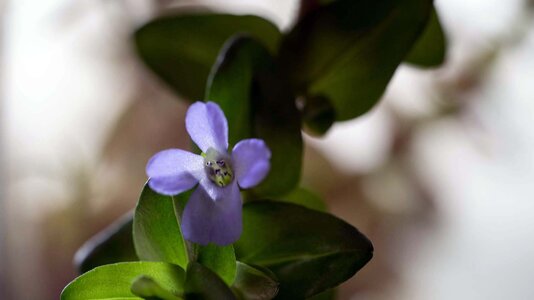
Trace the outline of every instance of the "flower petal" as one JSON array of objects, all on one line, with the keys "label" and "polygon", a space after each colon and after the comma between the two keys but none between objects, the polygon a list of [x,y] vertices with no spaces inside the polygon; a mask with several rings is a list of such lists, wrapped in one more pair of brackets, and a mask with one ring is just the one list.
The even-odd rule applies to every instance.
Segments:
[{"label": "flower petal", "polygon": [[228,146],[228,127],[226,118],[223,112],[218,105],[212,102],[202,103],[204,102],[196,102],[189,107],[186,116],[186,128],[190,136],[195,143],[203,152],[207,152],[208,148],[212,147],[216,150],[222,153],[226,153]]},{"label": "flower petal", "polygon": [[240,188],[249,188],[255,186],[263,180],[269,171],[270,167],[270,162],[271,152],[263,140],[259,139],[247,139],[241,141],[234,146],[232,153],[232,163]]},{"label": "flower petal", "polygon": [[199,185],[201,186],[211,199],[217,199],[220,197],[221,191],[222,188],[214,183],[213,181],[206,176],[206,178],[202,180],[200,180]]},{"label": "flower petal", "polygon": [[204,160],[201,156],[179,149],[169,149],[157,153],[148,161],[146,168],[146,172],[150,179],[148,183],[153,190],[161,194],[168,195],[175,195],[190,189],[201,179],[205,178],[204,165]]},{"label": "flower petal", "polygon": [[222,246],[231,244],[238,240],[242,231],[242,209],[241,196],[237,185],[235,182],[223,188],[219,188],[218,197],[215,199],[210,198],[209,194],[204,190],[203,185],[199,185],[195,191],[191,196],[185,208],[182,218],[182,231],[185,239],[203,245],[210,243],[214,243]]}]

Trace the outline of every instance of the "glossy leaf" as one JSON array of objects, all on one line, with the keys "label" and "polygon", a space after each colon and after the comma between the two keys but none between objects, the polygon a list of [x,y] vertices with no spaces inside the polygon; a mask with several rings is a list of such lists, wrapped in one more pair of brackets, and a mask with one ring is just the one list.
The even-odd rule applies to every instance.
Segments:
[{"label": "glossy leaf", "polygon": [[139,260],[135,252],[132,237],[132,225],[133,213],[128,213],[96,235],[86,242],[76,253],[74,261],[80,273],[84,273],[94,268],[102,265],[120,262],[135,261]]},{"label": "glossy leaf", "polygon": [[230,289],[219,276],[199,263],[193,262],[190,263],[186,273],[185,292],[185,298],[189,300],[191,299],[214,300],[235,300],[236,298]]},{"label": "glossy leaf", "polygon": [[294,97],[288,84],[275,65],[274,61],[267,48],[257,41],[249,37],[236,37],[228,41],[211,73],[205,98],[218,103],[224,111],[228,119],[230,144],[233,145],[243,138],[255,137],[263,139],[268,145],[272,153],[271,162],[271,169],[267,177],[254,191],[257,195],[268,196],[281,195],[291,190],[299,181],[302,157],[302,139],[301,135],[299,113],[295,105]]},{"label": "glossy leaf", "polygon": [[175,264],[185,269],[189,261],[187,251],[187,247],[182,235],[175,213],[173,201],[183,201],[188,198],[188,193],[183,193],[175,197],[165,196],[159,194],[151,190],[149,186],[145,185],[135,210],[133,226],[133,237],[136,253],[141,260],[156,261],[161,261]]},{"label": "glossy leaf", "polygon": [[440,65],[444,62],[446,54],[446,39],[439,17],[435,8],[434,8],[424,31],[419,38],[410,52],[406,59],[407,62],[423,67],[435,67]]},{"label": "glossy leaf", "polygon": [[212,244],[205,246],[199,246],[197,262],[208,268],[217,274],[227,285],[231,285],[235,279],[236,273],[236,260],[233,245],[225,246],[219,246]]},{"label": "glossy leaf", "polygon": [[240,299],[247,300],[267,300],[272,299],[278,294],[278,283],[274,274],[267,269],[251,266],[238,261],[237,266],[237,272],[236,279],[232,287],[234,291],[234,293],[238,295]]},{"label": "glossy leaf", "polygon": [[285,195],[280,197],[279,201],[291,203],[295,204],[300,205],[307,208],[323,212],[327,212],[327,207],[321,197],[311,191],[301,187],[299,187],[289,193]]},{"label": "glossy leaf", "polygon": [[245,263],[257,265],[268,268],[275,274],[280,283],[279,299],[299,299],[306,298],[338,285],[351,277],[371,259],[373,252],[372,243],[354,227],[331,215],[292,204],[268,201],[246,203],[244,207],[244,232],[239,241],[235,244],[236,254],[239,260]]},{"label": "glossy leaf", "polygon": [[[284,41],[280,50],[281,62],[290,76],[293,85],[305,98],[322,97],[332,106],[337,121],[352,119],[363,114],[375,105],[385,90],[396,69],[406,56],[421,33],[430,15],[433,0],[386,0],[382,1],[366,0],[337,0],[309,13],[297,24]],[[305,103],[304,111],[316,111],[312,108],[305,107],[314,103]]]},{"label": "glossy leaf", "polygon": [[158,262],[127,262],[123,263],[112,264],[98,267],[80,276],[66,286],[61,295],[61,300],[113,299],[142,299],[135,296],[131,291],[131,286],[135,279],[142,275],[149,276],[163,288],[173,294],[178,295],[182,294],[184,285],[185,276],[184,272],[180,267],[170,264]]},{"label": "glossy leaf", "polygon": [[199,14],[197,15],[188,15],[168,16],[157,19],[140,28],[135,34],[135,41],[138,53],[145,63],[162,79],[180,94],[192,100],[199,100],[204,94],[205,84],[211,68],[224,42],[231,36],[237,33],[244,33],[255,37],[263,42],[273,54],[278,47],[280,33],[275,25],[257,16],[241,16],[225,14]]},{"label": "glossy leaf", "polygon": [[144,299],[152,299],[175,300],[179,300],[184,299],[166,290],[153,279],[150,277],[143,275],[135,279],[132,284],[131,289],[132,293]]}]

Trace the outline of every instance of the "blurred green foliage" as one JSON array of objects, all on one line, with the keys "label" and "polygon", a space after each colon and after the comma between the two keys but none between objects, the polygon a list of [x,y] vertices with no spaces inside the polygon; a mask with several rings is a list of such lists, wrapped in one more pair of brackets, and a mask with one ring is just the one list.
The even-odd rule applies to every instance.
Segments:
[{"label": "blurred green foliage", "polygon": [[181,95],[192,100],[203,99],[207,78],[221,48],[227,39],[240,32],[245,32],[261,40],[272,52],[276,51],[280,37],[280,32],[273,24],[257,16],[241,16],[221,14],[197,14],[193,15],[168,16],[157,19],[140,28],[134,35],[136,47],[140,57],[155,73]]}]

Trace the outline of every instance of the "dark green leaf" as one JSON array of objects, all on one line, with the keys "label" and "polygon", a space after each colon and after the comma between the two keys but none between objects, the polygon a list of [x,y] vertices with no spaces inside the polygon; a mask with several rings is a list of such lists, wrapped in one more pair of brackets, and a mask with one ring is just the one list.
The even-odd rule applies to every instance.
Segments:
[{"label": "dark green leaf", "polygon": [[233,285],[234,292],[239,295],[240,299],[247,300],[266,300],[273,299],[278,292],[278,283],[274,274],[268,270],[257,267],[253,267],[243,263],[239,262],[237,264],[237,272],[236,279]]},{"label": "dark green leaf", "polygon": [[133,213],[128,213],[86,242],[77,252],[75,256],[75,263],[80,273],[84,273],[98,266],[112,263],[132,261],[137,261],[138,259],[135,252],[132,237],[132,223]]},{"label": "dark green leaf", "polygon": [[236,254],[240,261],[268,268],[275,274],[280,283],[280,290],[277,298],[284,299],[301,299],[312,296],[325,290],[336,286],[351,277],[371,259],[373,252],[372,243],[354,227],[331,215],[291,204],[267,201],[251,202],[244,205],[243,218],[244,231],[239,241],[235,244]]},{"label": "dark green leaf", "polygon": [[158,300],[156,299],[173,300],[179,300],[184,299],[170,292],[165,289],[150,277],[143,275],[135,279],[132,284],[131,289],[132,293],[144,299],[151,299]]},{"label": "dark green leaf", "polygon": [[[306,15],[289,34],[283,43],[280,52],[282,65],[285,66],[296,89],[307,98],[320,96],[327,99],[335,112],[335,119],[339,121],[354,118],[368,111],[380,98],[399,64],[403,61],[422,31],[430,15],[433,0],[386,0],[382,1],[368,0],[338,0],[313,11]],[[313,103],[305,103],[305,110],[307,105],[313,105]]]},{"label": "dark green leaf", "polygon": [[335,289],[332,289],[325,291],[318,294],[309,298],[306,299],[310,300],[332,300],[336,298],[336,291]]},{"label": "dark green leaf", "polygon": [[267,196],[280,195],[289,191],[298,183],[300,175],[302,150],[302,142],[299,113],[295,106],[294,95],[283,76],[276,67],[272,57],[264,46],[260,42],[248,37],[237,37],[228,41],[211,73],[205,98],[218,103],[224,111],[229,123],[229,138],[231,146],[245,138],[255,137],[263,139],[272,151],[271,170],[268,176],[254,191],[259,195]]},{"label": "dark green leaf", "polygon": [[176,295],[182,294],[184,289],[183,285],[185,277],[184,271],[180,267],[170,264],[158,262],[127,262],[123,263],[112,264],[98,267],[80,276],[66,286],[61,295],[61,300],[114,299],[142,299],[135,296],[131,291],[131,286],[134,280],[140,276],[145,275],[150,277],[157,282],[164,289]]},{"label": "dark green leaf", "polygon": [[198,256],[197,261],[217,274],[228,285],[232,284],[236,275],[236,260],[233,245],[225,246],[219,246],[212,244],[207,245],[209,246],[199,246]]},{"label": "dark green leaf", "polygon": [[277,50],[281,32],[273,24],[257,16],[242,16],[222,14],[200,14],[198,15],[189,15],[169,16],[154,20],[141,28],[135,34],[135,40],[138,53],[147,65],[167,83],[179,93],[192,100],[202,99],[204,92],[207,77],[221,47],[228,38],[237,33],[245,33],[255,37],[262,41],[273,54]]},{"label": "dark green leaf", "polygon": [[187,269],[185,287],[185,298],[188,300],[198,299],[205,300],[234,300],[236,299],[229,287],[224,282],[222,279],[209,269],[200,264],[192,261]]},{"label": "dark green leaf", "polygon": [[307,132],[313,135],[321,135],[325,134],[335,121],[336,114],[334,109],[328,99],[322,96],[311,96],[310,95],[301,98],[303,106],[302,115],[305,128]]},{"label": "dark green leaf", "polygon": [[176,217],[174,208],[173,201],[184,201],[188,198],[188,193],[183,193],[176,197],[164,196],[157,193],[151,190],[148,185],[145,185],[135,210],[133,228],[133,237],[136,253],[141,260],[158,261],[173,263],[178,265],[185,269],[189,260],[188,257],[186,243],[183,238],[179,224]]},{"label": "dark green leaf", "polygon": [[408,55],[406,59],[407,62],[423,67],[435,67],[440,65],[444,62],[446,54],[446,38],[437,13],[434,7],[434,9],[424,31],[421,35]]},{"label": "dark green leaf", "polygon": [[324,202],[319,196],[309,190],[300,187],[285,195],[280,197],[279,201],[286,202],[296,204],[303,206],[307,208],[312,209],[319,211],[326,212],[327,210],[326,204]]}]

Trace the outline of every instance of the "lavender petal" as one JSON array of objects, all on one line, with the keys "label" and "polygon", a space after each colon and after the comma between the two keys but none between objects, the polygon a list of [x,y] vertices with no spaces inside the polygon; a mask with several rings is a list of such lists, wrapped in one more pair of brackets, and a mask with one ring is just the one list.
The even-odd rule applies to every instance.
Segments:
[{"label": "lavender petal", "polygon": [[211,147],[222,153],[226,153],[228,146],[228,127],[226,118],[223,112],[218,105],[212,102],[202,103],[204,102],[196,102],[189,107],[186,116],[186,128],[190,136],[197,146],[205,153]]},{"label": "lavender petal", "polygon": [[212,243],[223,246],[231,244],[238,240],[242,231],[242,209],[241,196],[237,185],[235,182],[223,188],[219,188],[217,198],[213,200],[200,184],[193,194],[192,194],[185,208],[182,218],[182,231],[185,239],[202,245],[206,245]]},{"label": "lavender petal", "polygon": [[241,141],[234,146],[232,153],[232,161],[235,175],[241,188],[248,188],[258,185],[266,176],[270,169],[270,162],[271,152],[263,140],[259,139],[247,139]]},{"label": "lavender petal", "polygon": [[175,195],[190,189],[206,176],[203,167],[204,160],[201,156],[179,149],[169,149],[157,153],[148,161],[146,168],[146,172],[149,178],[149,186],[155,191],[161,194],[168,195]]}]

